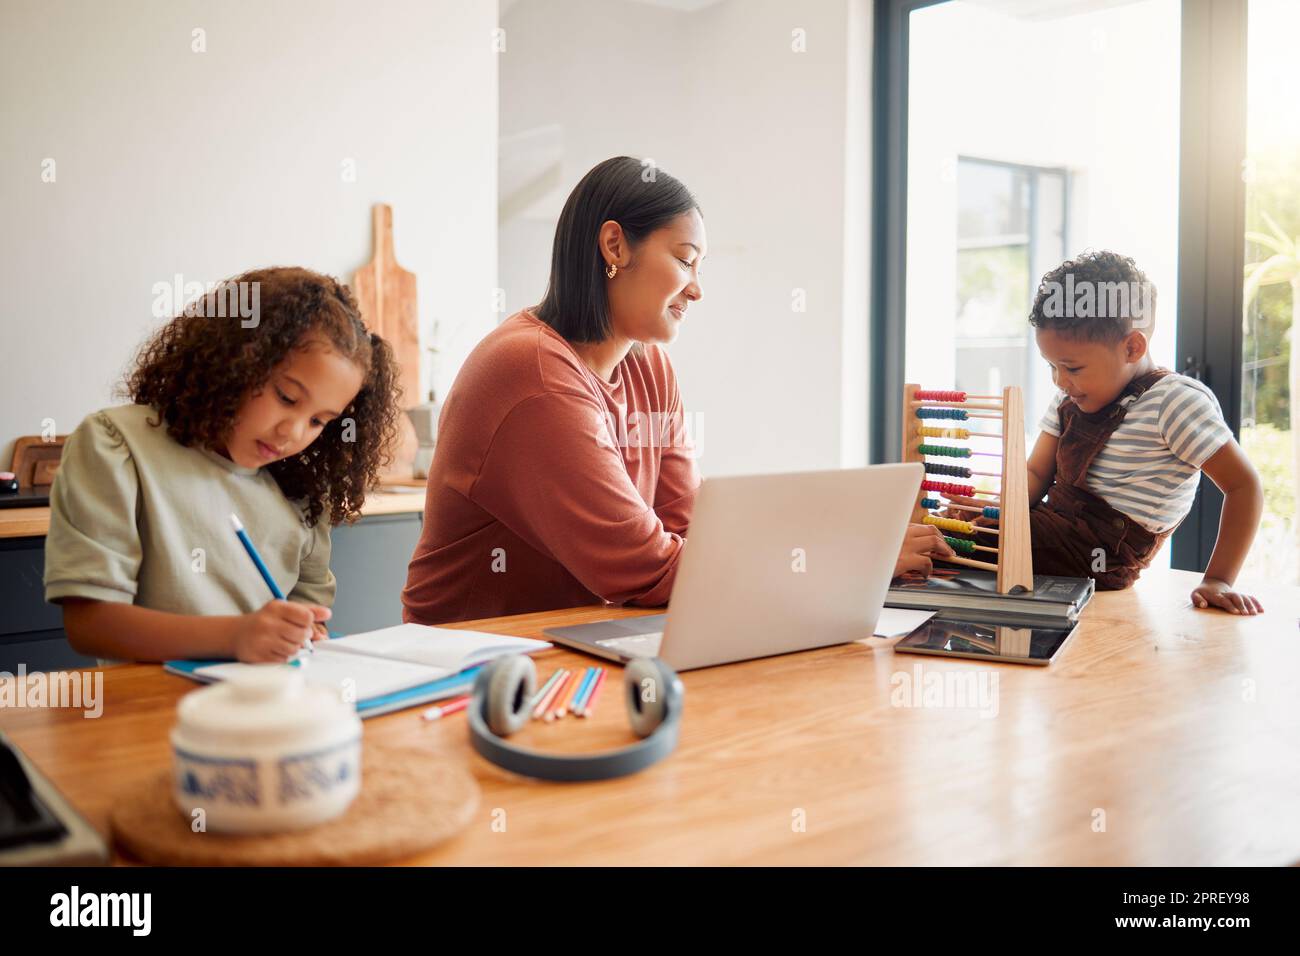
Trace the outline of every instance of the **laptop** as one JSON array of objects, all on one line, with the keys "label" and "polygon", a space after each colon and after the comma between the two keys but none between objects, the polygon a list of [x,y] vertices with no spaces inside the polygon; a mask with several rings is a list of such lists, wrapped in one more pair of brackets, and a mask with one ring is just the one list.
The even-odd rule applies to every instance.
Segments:
[{"label": "laptop", "polygon": [[666,614],[546,629],[546,638],[577,650],[619,662],[657,656],[680,671],[856,641],[873,635],[924,472],[919,462],[840,470],[706,479],[701,484]]}]

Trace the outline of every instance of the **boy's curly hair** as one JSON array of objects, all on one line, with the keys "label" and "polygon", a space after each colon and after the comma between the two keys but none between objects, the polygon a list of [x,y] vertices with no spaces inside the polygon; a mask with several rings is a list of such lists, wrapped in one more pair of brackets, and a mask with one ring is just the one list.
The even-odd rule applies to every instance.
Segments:
[{"label": "boy's curly hair", "polygon": [[[120,390],[134,402],[158,410],[170,436],[184,446],[213,448],[222,444],[246,397],[267,384],[272,371],[309,332],[321,335],[363,372],[363,384],[355,398],[302,453],[266,466],[288,499],[303,502],[305,524],[315,526],[323,514],[333,525],[357,519],[367,491],[378,484],[379,474],[390,459],[397,428],[399,372],[392,348],[376,334],[367,331],[350,289],[333,278],[297,266],[253,270],[222,283],[162,327],[142,347]],[[249,301],[248,289],[256,290],[255,320],[246,324],[237,305]],[[344,441],[341,434],[347,420],[354,423],[355,441]]]},{"label": "boy's curly hair", "polygon": [[1156,299],[1156,289],[1132,258],[1109,250],[1096,251],[1088,249],[1045,274],[1040,281],[1032,306],[1029,321],[1034,328],[1054,330],[1071,338],[1092,341],[1119,342],[1135,328],[1143,329],[1149,338],[1153,330]]}]

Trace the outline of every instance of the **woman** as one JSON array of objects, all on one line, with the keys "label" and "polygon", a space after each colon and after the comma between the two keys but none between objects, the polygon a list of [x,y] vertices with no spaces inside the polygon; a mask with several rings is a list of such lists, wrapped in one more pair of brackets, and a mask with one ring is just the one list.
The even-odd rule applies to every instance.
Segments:
[{"label": "woman", "polygon": [[[686,538],[699,477],[684,424],[683,404],[664,345],[674,340],[690,304],[700,299],[699,269],[708,247],[697,201],[678,180],[631,157],[615,157],[592,168],[569,195],[556,227],[549,286],[540,305],[513,315],[487,336],[468,357],[445,401],[429,482],[422,534],[409,568],[403,599],[405,621],[435,624],[597,603],[666,605]],[[930,570],[930,555],[952,554],[935,528],[912,526],[895,571]]]}]

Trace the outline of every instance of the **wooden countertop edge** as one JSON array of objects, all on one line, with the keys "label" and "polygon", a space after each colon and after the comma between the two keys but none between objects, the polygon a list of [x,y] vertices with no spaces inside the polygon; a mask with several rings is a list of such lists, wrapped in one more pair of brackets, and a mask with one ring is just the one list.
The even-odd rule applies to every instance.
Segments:
[{"label": "wooden countertop edge", "polygon": [[[50,519],[50,507],[12,508],[0,509],[0,538],[12,538],[42,536],[48,534]],[[423,509],[425,498],[423,492],[397,492],[380,491],[369,494],[362,509],[362,516],[420,513]]]}]

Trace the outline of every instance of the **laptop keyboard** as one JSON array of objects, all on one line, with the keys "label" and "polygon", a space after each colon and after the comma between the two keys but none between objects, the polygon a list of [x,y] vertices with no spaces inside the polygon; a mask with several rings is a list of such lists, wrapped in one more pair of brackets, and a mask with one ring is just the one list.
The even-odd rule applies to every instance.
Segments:
[{"label": "laptop keyboard", "polygon": [[644,634],[598,640],[593,643],[601,647],[612,650],[629,657],[652,657],[657,656],[663,635],[661,631]]}]

